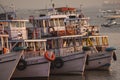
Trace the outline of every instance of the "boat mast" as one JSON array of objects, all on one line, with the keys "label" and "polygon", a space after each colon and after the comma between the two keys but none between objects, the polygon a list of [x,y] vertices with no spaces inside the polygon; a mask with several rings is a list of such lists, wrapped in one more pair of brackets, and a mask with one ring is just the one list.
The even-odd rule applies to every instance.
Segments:
[{"label": "boat mast", "polygon": [[0,2],[0,7],[1,7],[5,14],[6,20],[8,19],[8,16],[6,11],[2,4]]},{"label": "boat mast", "polygon": [[53,0],[51,0],[52,7],[53,13],[54,14],[56,14],[55,8],[55,4],[54,4]]}]

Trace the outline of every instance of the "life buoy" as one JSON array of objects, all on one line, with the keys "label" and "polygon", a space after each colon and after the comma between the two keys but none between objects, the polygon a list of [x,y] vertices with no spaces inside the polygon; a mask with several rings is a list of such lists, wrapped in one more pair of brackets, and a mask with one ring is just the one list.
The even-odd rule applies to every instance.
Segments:
[{"label": "life buoy", "polygon": [[51,52],[46,51],[44,55],[46,59],[50,61],[54,61],[55,59],[55,54],[53,53],[49,53]]},{"label": "life buoy", "polygon": [[116,61],[117,61],[117,57],[115,52],[113,52],[113,60]]},{"label": "life buoy", "polygon": [[8,49],[7,48],[3,48],[3,52],[4,54],[8,53]]},{"label": "life buoy", "polygon": [[17,66],[17,69],[21,71],[27,68],[27,62],[25,60],[21,59],[20,60]]},{"label": "life buoy", "polygon": [[54,60],[53,64],[54,62],[54,67],[59,69],[59,68],[63,67],[64,63],[65,62],[61,59],[63,58],[58,57]]},{"label": "life buoy", "polygon": [[89,55],[87,55],[86,60],[86,65],[89,65]]}]

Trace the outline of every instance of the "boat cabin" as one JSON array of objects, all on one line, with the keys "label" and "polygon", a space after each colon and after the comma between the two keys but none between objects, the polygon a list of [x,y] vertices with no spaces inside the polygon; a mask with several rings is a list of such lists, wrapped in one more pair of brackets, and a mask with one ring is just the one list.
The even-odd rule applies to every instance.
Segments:
[{"label": "boat cabin", "polygon": [[29,20],[0,20],[0,23],[2,27],[1,26],[1,31],[2,29],[4,33],[9,34],[9,39],[13,39],[11,40],[18,39],[27,39],[27,35],[26,24]]},{"label": "boat cabin", "polygon": [[47,42],[46,49],[49,51],[53,52],[57,57],[60,56],[65,56],[73,54],[76,54],[82,52],[82,46],[81,37],[83,36],[79,35],[71,35],[67,36],[55,37],[47,38]]},{"label": "boat cabin", "polygon": [[17,48],[23,47],[27,47],[28,48],[24,50],[24,58],[31,58],[36,57],[43,56],[46,50],[46,40],[44,39],[35,39],[31,40],[13,40],[9,41],[9,45],[11,50],[13,51]]},{"label": "boat cabin", "polygon": [[49,15],[41,16],[37,18],[34,18],[33,21],[31,19],[30,21],[33,25],[35,31],[34,32],[34,36],[32,37],[36,38],[39,38],[47,36],[56,35],[57,35],[57,32],[60,31],[65,30],[65,26],[64,21],[67,17],[66,15],[59,15],[53,14],[55,15]]},{"label": "boat cabin", "polygon": [[88,47],[95,48],[93,49],[99,52],[101,51],[105,51],[105,50],[109,45],[108,40],[108,36],[91,36],[87,37],[82,37],[82,45]]}]

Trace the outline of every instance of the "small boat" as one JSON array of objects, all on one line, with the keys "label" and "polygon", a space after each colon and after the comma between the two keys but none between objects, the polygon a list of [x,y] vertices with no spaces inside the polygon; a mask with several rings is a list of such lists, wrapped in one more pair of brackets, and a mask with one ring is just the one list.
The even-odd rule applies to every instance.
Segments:
[{"label": "small boat", "polygon": [[83,41],[81,42],[83,42],[84,50],[88,50],[90,52],[87,52],[86,67],[87,70],[93,69],[100,70],[110,70],[111,62],[112,64],[112,59],[116,61],[117,59],[117,57],[115,51],[116,49],[114,47],[110,47],[108,41],[108,36],[90,36],[86,37],[83,37]]}]

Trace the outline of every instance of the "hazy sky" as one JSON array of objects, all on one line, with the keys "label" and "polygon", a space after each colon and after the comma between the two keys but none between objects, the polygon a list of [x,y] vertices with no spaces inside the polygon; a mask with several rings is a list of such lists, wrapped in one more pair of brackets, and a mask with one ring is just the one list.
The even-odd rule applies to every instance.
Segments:
[{"label": "hazy sky", "polygon": [[[13,4],[15,5],[16,9],[27,9],[25,8],[30,9],[39,9],[50,8],[51,6],[51,0],[0,0],[0,4],[3,4],[4,6],[8,5]],[[97,6],[101,6],[101,4],[106,0],[53,0],[54,4],[55,2],[55,7],[59,7],[69,5],[67,6],[74,7],[80,7],[80,3],[81,5],[82,3],[83,7],[90,7]],[[120,0],[107,0],[105,1],[110,1],[115,2],[116,1],[120,2]]]}]

